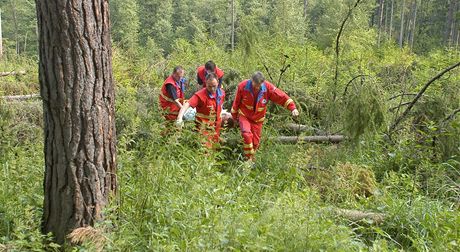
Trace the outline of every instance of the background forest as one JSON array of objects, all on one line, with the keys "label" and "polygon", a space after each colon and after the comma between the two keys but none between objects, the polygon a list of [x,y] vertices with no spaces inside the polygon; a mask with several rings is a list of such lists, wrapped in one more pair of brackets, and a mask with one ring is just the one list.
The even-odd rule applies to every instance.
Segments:
[{"label": "background forest", "polygon": [[[193,0],[111,0],[113,71],[116,83],[116,116],[119,192],[106,212],[106,220],[98,225],[96,236],[68,250],[145,251],[199,250],[274,251],[395,251],[460,251],[460,46],[460,0]],[[247,170],[242,159],[239,132],[234,128],[222,133],[228,141],[219,152],[205,155],[190,127],[167,139],[159,134],[164,128],[158,107],[158,90],[175,65],[182,65],[190,82],[188,97],[196,90],[195,68],[210,59],[225,71],[224,84],[228,95],[225,107],[229,108],[237,84],[257,70],[262,71],[269,81],[286,91],[295,101],[301,112],[300,121],[294,122],[283,108],[271,106],[255,168]],[[40,228],[43,204],[43,123],[41,100],[11,101],[1,98],[0,106],[0,251],[28,251],[59,250],[50,235],[41,235]],[[0,96],[39,94],[37,24],[34,0],[0,0],[0,72],[25,71],[25,74],[0,76]],[[281,135],[303,135],[342,134],[347,139],[339,144],[278,144],[275,137]],[[377,213],[383,219],[354,219],[343,213],[349,210]],[[286,123],[306,124],[310,130],[300,133],[287,128]]]}]

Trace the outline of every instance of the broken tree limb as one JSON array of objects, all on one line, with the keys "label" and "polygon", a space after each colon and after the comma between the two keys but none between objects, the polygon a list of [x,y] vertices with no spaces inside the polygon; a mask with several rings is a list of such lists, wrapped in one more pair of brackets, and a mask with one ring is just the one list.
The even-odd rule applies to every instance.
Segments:
[{"label": "broken tree limb", "polygon": [[316,128],[309,126],[300,124],[292,123],[287,123],[285,127],[295,133],[298,133],[308,131],[314,132],[314,134],[319,135],[327,135],[327,133]]},{"label": "broken tree limb", "polygon": [[38,98],[40,98],[40,94],[31,94],[29,95],[23,95],[5,96],[1,96],[0,98],[7,101],[21,101],[33,99]]},{"label": "broken tree limb", "polygon": [[395,121],[391,126],[389,130],[389,134],[390,134],[395,130],[399,123],[403,121],[410,111],[415,104],[428,88],[433,82],[441,77],[446,73],[459,66],[460,66],[460,62],[457,62],[457,63],[445,69],[439,73],[425,84],[422,89],[418,92],[416,96],[406,109]]},{"label": "broken tree limb", "polygon": [[389,101],[397,98],[403,96],[415,96],[418,94],[414,93],[402,93],[391,97],[388,99]]},{"label": "broken tree limb", "polygon": [[26,74],[26,71],[22,70],[17,72],[16,71],[6,72],[0,72],[0,77],[2,77],[12,75],[22,75]]},{"label": "broken tree limb", "polygon": [[370,220],[374,222],[375,224],[379,224],[383,222],[385,218],[385,215],[381,213],[365,212],[357,210],[341,209],[335,209],[335,213],[340,216],[350,220],[353,221]]},{"label": "broken tree limb", "polygon": [[323,142],[338,143],[344,140],[346,138],[342,135],[330,135],[328,136],[280,136],[275,138],[271,138],[272,140],[277,141],[283,143],[293,143],[306,142],[321,143]]},{"label": "broken tree limb", "polygon": [[400,103],[398,106],[392,107],[388,109],[390,111],[388,112],[393,112],[395,110],[407,105],[411,104],[411,102],[403,102],[405,103]]}]

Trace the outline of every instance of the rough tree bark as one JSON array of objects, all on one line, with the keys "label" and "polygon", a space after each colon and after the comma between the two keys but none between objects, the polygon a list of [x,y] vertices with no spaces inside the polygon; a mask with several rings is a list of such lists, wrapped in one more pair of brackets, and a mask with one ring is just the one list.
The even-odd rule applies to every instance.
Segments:
[{"label": "rough tree bark", "polygon": [[43,101],[45,128],[45,149],[44,210],[42,228],[45,233],[52,232],[57,242],[63,243],[68,233],[75,228],[92,225],[102,218],[102,209],[116,189],[116,141],[114,111],[114,92],[112,72],[108,0],[62,0],[56,1],[36,0],[39,34],[39,72],[40,90]]}]

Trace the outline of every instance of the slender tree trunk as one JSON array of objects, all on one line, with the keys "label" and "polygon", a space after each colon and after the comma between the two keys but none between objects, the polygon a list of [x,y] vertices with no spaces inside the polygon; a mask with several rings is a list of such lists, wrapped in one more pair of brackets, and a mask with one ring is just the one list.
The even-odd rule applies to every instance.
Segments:
[{"label": "slender tree trunk", "polygon": [[390,38],[393,38],[393,22],[394,6],[394,0],[391,1],[391,6],[390,21],[389,34]]},{"label": "slender tree trunk", "polygon": [[308,0],[304,0],[303,3],[303,16],[305,20],[307,18],[307,14]]},{"label": "slender tree trunk", "polygon": [[378,32],[378,39],[377,44],[379,48],[380,45],[382,29],[383,17],[384,10],[383,12],[385,5],[385,0],[380,0],[379,3],[379,15]]},{"label": "slender tree trunk", "polygon": [[403,46],[404,25],[405,25],[404,21],[405,11],[405,0],[403,0],[402,4],[401,13],[401,23],[400,28],[399,43],[399,47],[402,48]]},{"label": "slender tree trunk", "polygon": [[413,4],[413,10],[414,8],[413,14],[414,12],[413,16],[412,29],[410,43],[410,47],[412,51],[413,48],[414,40],[416,29],[417,12],[418,8],[417,0],[415,0]]},{"label": "slender tree trunk", "polygon": [[19,34],[17,20],[16,10],[15,3],[12,1],[10,1],[10,4],[12,8],[13,20],[14,27],[15,39],[15,44],[16,54],[19,54]]},{"label": "slender tree trunk", "polygon": [[450,46],[452,41],[452,32],[454,20],[454,14],[455,4],[456,0],[451,0],[449,3],[448,11],[446,19],[446,22],[444,36],[444,41],[447,46]]},{"label": "slender tree trunk", "polygon": [[116,141],[114,111],[114,90],[112,72],[108,0],[64,0],[58,1],[36,0],[39,35],[39,79],[44,111],[45,160],[44,201],[42,229],[44,233],[52,232],[57,242],[63,243],[68,233],[75,228],[92,225],[102,218],[102,208],[108,203],[109,197],[116,191]]},{"label": "slender tree trunk", "polygon": [[3,57],[3,44],[2,29],[2,24],[1,20],[2,22],[1,13],[1,8],[0,11],[0,59],[4,58]]},{"label": "slender tree trunk", "polygon": [[24,40],[23,52],[25,53],[27,49],[27,39],[28,33],[26,32]]},{"label": "slender tree trunk", "polygon": [[232,10],[231,11],[232,15],[231,20],[231,50],[234,51],[235,41],[234,42],[235,36],[235,7],[234,0],[231,1],[231,6]]}]

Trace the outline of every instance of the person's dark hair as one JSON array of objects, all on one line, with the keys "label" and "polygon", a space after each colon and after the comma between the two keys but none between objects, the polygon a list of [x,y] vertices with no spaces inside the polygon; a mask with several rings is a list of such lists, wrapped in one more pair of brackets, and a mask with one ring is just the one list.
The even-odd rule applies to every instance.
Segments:
[{"label": "person's dark hair", "polygon": [[183,67],[181,66],[177,66],[173,68],[173,73],[177,73],[179,71],[183,70]]},{"label": "person's dark hair", "polygon": [[260,71],[256,71],[252,76],[251,78],[253,82],[257,83],[261,83],[265,81],[265,77],[263,75]]},{"label": "person's dark hair", "polygon": [[212,60],[209,60],[209,61],[205,63],[205,69],[213,72],[215,71],[216,65]]},{"label": "person's dark hair", "polygon": [[216,73],[209,73],[206,77],[206,81],[209,80],[215,79],[218,80],[218,78]]}]

